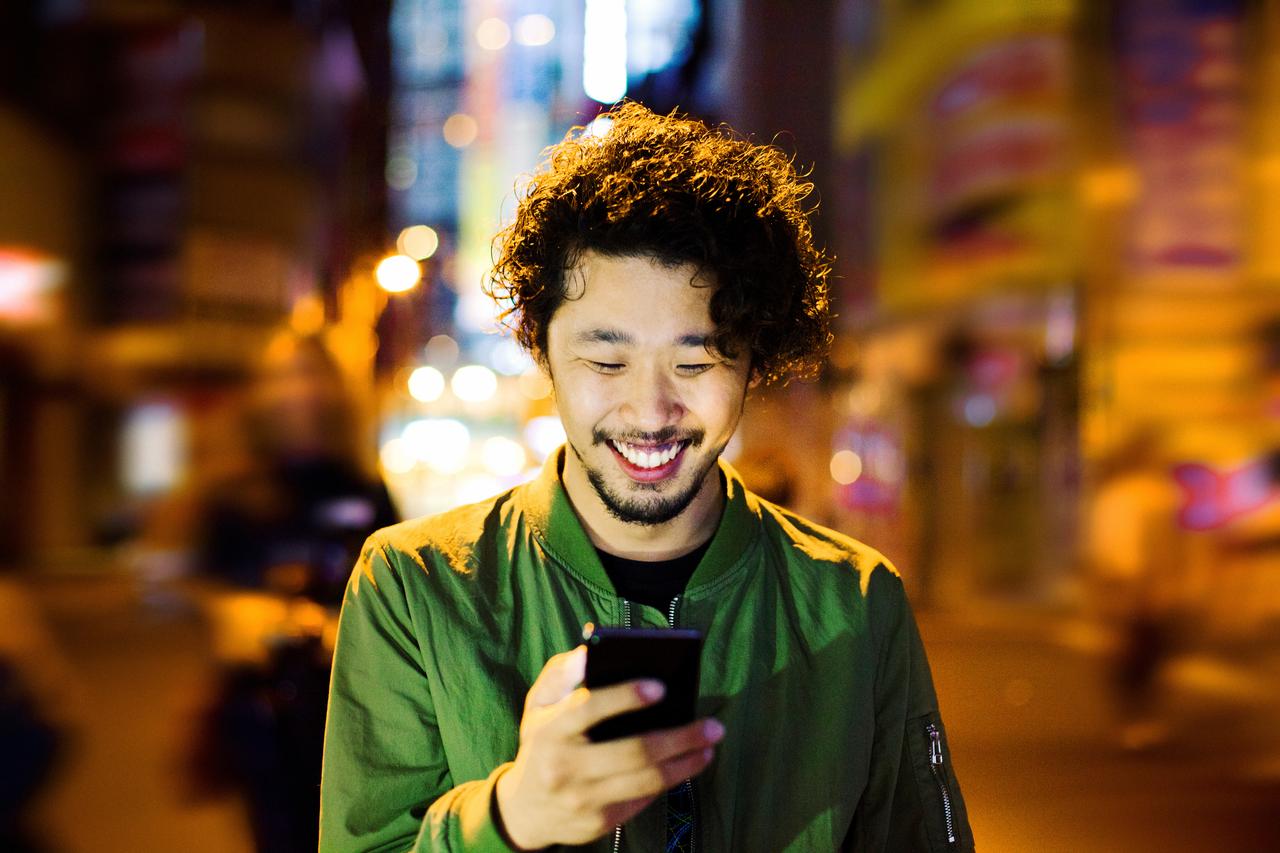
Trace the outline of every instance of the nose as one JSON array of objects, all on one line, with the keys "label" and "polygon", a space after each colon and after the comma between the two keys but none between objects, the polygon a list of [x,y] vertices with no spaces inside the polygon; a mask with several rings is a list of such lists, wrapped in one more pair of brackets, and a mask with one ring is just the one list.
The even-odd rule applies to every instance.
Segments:
[{"label": "nose", "polygon": [[686,411],[673,382],[662,370],[655,368],[630,370],[626,397],[621,408],[621,413],[629,425],[640,430],[654,432],[679,423]]}]

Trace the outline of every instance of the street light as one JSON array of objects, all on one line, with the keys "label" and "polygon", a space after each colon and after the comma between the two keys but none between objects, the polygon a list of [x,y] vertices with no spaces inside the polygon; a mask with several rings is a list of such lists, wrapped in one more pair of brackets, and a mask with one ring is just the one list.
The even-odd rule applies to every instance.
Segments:
[{"label": "street light", "polygon": [[380,287],[391,293],[398,293],[410,290],[420,281],[422,273],[419,265],[414,259],[402,254],[393,254],[380,261],[375,270],[375,277]]}]

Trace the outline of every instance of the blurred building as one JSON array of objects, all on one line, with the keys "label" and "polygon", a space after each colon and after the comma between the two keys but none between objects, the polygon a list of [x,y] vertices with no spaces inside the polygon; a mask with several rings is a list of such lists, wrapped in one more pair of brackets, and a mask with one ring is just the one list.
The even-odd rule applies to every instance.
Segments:
[{"label": "blurred building", "polygon": [[250,371],[272,329],[288,319],[311,330],[343,316],[343,285],[383,250],[385,222],[384,162],[388,63],[384,4],[191,2],[123,3],[104,2],[7,4],[0,23],[0,146],[5,152],[0,192],[0,354],[4,399],[5,551],[79,560],[76,549],[127,534],[133,506],[183,485],[211,427],[209,417]]},{"label": "blurred building", "polygon": [[[1208,469],[1218,483],[1274,447],[1275,425],[1262,413],[1255,327],[1280,309],[1271,231],[1274,213],[1276,15],[1271,4],[1202,0],[1097,4],[1055,0],[1008,0],[986,3],[849,0],[839,5],[835,215],[843,345],[833,468],[847,524],[900,555],[921,595],[954,601],[979,592],[1044,593],[1071,585],[1077,567],[1076,507],[1088,498],[1094,462],[1136,428],[1152,429],[1166,441],[1174,460]],[[1232,497],[1204,494],[1184,482],[1183,526],[1206,530],[1226,523]],[[1198,523],[1197,500],[1215,506]]]}]

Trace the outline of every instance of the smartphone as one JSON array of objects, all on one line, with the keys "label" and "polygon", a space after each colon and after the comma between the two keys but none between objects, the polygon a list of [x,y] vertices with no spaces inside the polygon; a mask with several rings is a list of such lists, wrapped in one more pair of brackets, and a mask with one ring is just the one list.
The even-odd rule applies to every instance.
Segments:
[{"label": "smartphone", "polygon": [[703,638],[700,631],[688,629],[653,629],[601,628],[588,623],[583,633],[587,656],[584,684],[589,688],[601,687],[635,679],[655,679],[665,684],[666,692],[660,703],[604,720],[587,731],[592,741],[604,741],[682,725],[694,721]]}]

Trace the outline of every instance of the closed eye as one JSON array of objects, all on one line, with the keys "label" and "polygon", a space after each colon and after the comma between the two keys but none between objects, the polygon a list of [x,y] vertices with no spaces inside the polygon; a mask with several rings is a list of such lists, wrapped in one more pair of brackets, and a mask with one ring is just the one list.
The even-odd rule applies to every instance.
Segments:
[{"label": "closed eye", "polygon": [[609,363],[593,361],[587,362],[591,368],[597,372],[604,374],[610,374],[619,372],[623,369],[624,365],[620,363]]},{"label": "closed eye", "polygon": [[697,375],[705,372],[715,366],[714,363],[698,363],[694,364],[681,364],[676,366],[677,371],[682,374],[688,376]]}]

